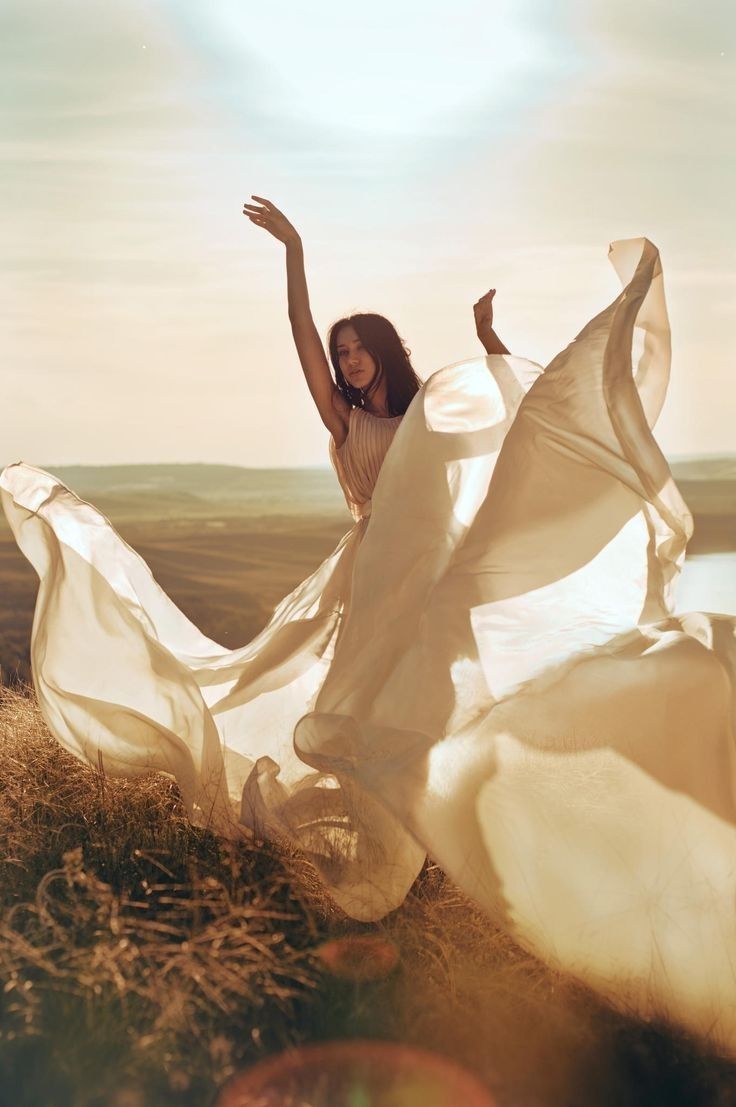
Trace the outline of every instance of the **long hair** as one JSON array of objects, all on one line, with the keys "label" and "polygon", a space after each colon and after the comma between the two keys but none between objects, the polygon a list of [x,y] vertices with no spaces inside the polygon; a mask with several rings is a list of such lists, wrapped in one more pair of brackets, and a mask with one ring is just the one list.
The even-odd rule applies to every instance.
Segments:
[{"label": "long hair", "polygon": [[375,313],[359,313],[339,319],[329,328],[328,347],[338,389],[352,407],[364,406],[365,398],[362,390],[352,387],[340,369],[337,348],[337,334],[342,327],[348,325],[353,326],[362,344],[376,362],[377,372],[371,391],[376,387],[381,379],[385,377],[388,411],[391,416],[403,415],[422,383],[413,368],[410,359],[411,350],[407,347],[391,322],[383,316]]}]

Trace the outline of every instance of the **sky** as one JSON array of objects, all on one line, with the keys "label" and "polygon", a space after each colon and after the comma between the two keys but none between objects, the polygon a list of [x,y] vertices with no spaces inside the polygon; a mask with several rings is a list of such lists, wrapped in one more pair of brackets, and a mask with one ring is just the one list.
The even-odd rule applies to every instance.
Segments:
[{"label": "sky", "polygon": [[495,286],[495,328],[512,353],[546,364],[621,290],[606,254],[615,239],[647,236],[661,252],[673,341],[672,380],[655,436],[670,457],[735,451],[736,368],[731,337],[736,299],[736,10],[729,0],[478,0],[335,3],[330,0],[146,0],[4,0],[0,9],[3,174],[0,186],[0,371],[2,375],[0,463],[22,459],[40,465],[207,461],[252,466],[327,465],[327,435],[306,388],[288,325],[284,247],[241,213],[252,193],[267,197],[284,211],[302,235],[313,316],[323,340],[331,322],[353,310],[377,311],[394,321],[422,378],[446,364],[484,353],[474,333],[472,303]]}]

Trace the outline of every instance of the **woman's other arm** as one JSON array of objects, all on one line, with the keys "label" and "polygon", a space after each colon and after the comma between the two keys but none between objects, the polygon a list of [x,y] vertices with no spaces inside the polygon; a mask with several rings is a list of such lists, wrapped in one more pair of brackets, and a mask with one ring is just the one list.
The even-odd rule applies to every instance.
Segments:
[{"label": "woman's other arm", "polygon": [[295,344],[308,387],[324,424],[339,447],[346,437],[350,406],[335,385],[322,344],[311,314],[304,264],[303,244],[297,231],[279,209],[270,201],[255,195],[251,198],[260,201],[262,207],[245,204],[244,211],[253,223],[263,227],[286,246],[288,312]]},{"label": "woman's other arm", "polygon": [[496,290],[492,288],[474,304],[474,313],[476,325],[476,332],[488,355],[501,354],[509,354],[510,352],[495,332],[493,328],[493,300]]}]

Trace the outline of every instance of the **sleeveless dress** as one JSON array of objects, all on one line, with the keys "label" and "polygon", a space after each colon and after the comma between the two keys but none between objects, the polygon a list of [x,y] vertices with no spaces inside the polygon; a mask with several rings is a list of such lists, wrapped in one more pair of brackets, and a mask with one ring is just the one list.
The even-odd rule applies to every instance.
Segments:
[{"label": "sleeveless dress", "polygon": [[360,408],[352,408],[349,417],[348,434],[343,444],[337,448],[333,438],[329,439],[329,454],[350,511],[356,521],[366,518],[371,514],[371,497],[384,459],[402,417],[378,417]]},{"label": "sleeveless dress", "polygon": [[329,451],[355,522],[329,557],[277,607],[266,629],[241,649],[229,650],[202,635],[157,585],[146,565],[100,513],[44,471],[19,462],[0,473],[3,505],[19,545],[41,578],[30,653],[39,704],[51,731],[70,752],[113,775],[136,776],[158,769],[174,777],[193,820],[221,834],[283,838],[310,856],[334,899],[355,919],[378,919],[401,903],[428,854],[525,948],[641,1016],[664,1015],[736,1052],[736,619],[709,612],[676,613],[675,585],[693,523],[651,431],[664,401],[670,366],[670,337],[659,252],[646,238],[613,242],[609,255],[624,288],[545,369],[512,355],[475,358],[442,368],[426,380],[403,417],[385,421],[355,409],[344,444]]}]

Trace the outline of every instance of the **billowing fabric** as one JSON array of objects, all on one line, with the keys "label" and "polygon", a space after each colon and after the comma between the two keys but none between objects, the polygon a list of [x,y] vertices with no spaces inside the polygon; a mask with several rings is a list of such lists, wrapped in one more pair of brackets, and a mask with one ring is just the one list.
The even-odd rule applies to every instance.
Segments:
[{"label": "billowing fabric", "polygon": [[225,835],[252,834],[286,839],[310,855],[335,900],[356,919],[377,919],[401,903],[428,853],[501,925],[529,950],[642,1016],[662,1013],[736,1050],[736,775],[735,752],[736,619],[698,612],[676,613],[676,581],[693,523],[651,432],[665,397],[670,363],[670,338],[659,253],[650,241],[615,241],[609,254],[624,289],[545,369],[511,355],[477,358],[440,369],[425,382],[402,419],[384,425],[354,412],[345,446],[330,452],[357,521],[328,559],[280,604],[267,627],[249,645],[230,651],[203,636],[160,589],[147,567],[101,515],[48,474],[25,464],[11,465],[0,476],[4,508],[20,546],[41,577],[31,648],[34,679],[45,720],[61,743],[79,757],[125,777],[160,769],[175,777],[193,819]]}]

